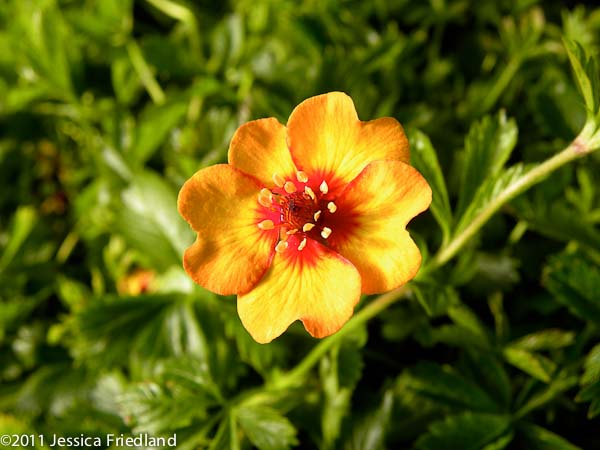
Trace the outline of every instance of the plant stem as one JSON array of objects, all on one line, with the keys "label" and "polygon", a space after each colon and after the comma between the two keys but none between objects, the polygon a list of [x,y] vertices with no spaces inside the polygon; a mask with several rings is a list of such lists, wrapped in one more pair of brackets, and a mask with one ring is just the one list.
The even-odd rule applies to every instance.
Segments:
[{"label": "plant stem", "polygon": [[288,388],[300,382],[305,374],[331,349],[340,342],[347,335],[388,307],[388,306],[402,298],[407,289],[405,285],[394,290],[379,296],[358,312],[346,325],[333,335],[320,341],[302,360],[295,368],[276,379],[268,386],[276,390]]},{"label": "plant stem", "polygon": [[447,246],[441,248],[428,265],[427,270],[433,269],[442,266],[457,254],[462,248],[503,205],[542,180],[559,168],[574,160],[582,157],[592,151],[588,145],[588,141],[582,137],[586,134],[587,126],[578,137],[567,147],[549,159],[538,165],[510,184],[501,192],[482,210],[478,213],[470,224],[458,235],[453,238]]}]

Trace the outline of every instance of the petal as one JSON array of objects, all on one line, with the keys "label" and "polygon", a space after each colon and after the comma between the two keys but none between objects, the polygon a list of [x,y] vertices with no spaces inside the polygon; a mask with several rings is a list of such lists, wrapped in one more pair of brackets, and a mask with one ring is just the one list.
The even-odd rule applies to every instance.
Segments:
[{"label": "petal", "polygon": [[295,174],[296,170],[286,143],[286,127],[273,118],[267,118],[249,122],[239,127],[232,138],[229,149],[228,158],[229,163],[242,171],[259,179],[265,187],[273,187],[273,173],[286,177]]},{"label": "petal", "polygon": [[[309,333],[315,337],[324,337],[337,332],[352,315],[354,307],[359,302],[361,287],[359,273],[350,262],[310,238],[302,251],[296,250],[297,246],[293,242],[284,253],[276,253],[270,269],[254,289],[246,294],[238,296],[238,313],[244,326],[258,343],[268,343],[280,335],[296,320],[300,319]],[[296,237],[292,236],[289,241],[293,241]]]},{"label": "petal", "polygon": [[297,167],[312,176],[321,177],[328,180],[332,189],[346,184],[353,179],[372,161],[385,159],[409,162],[408,141],[400,124],[394,118],[384,118],[362,123],[358,118],[352,99],[344,93],[333,92],[307,99],[295,108],[287,123],[289,148]]},{"label": "petal", "polygon": [[257,180],[226,164],[222,164],[206,168],[199,171],[183,185],[178,198],[178,207],[181,214],[198,234],[196,242],[184,253],[184,269],[197,283],[210,290],[222,295],[227,295],[249,291],[265,273],[270,263],[278,237],[278,230],[263,231],[256,226],[265,216],[258,204],[257,197],[260,188]]},{"label": "petal", "polygon": [[407,282],[415,276],[421,263],[421,254],[405,228],[407,224],[413,217],[427,209],[431,202],[431,190],[426,180],[413,167],[398,161],[377,161],[370,164],[352,181],[335,201],[338,207],[336,213],[325,216],[326,224],[334,231],[328,241],[331,247],[353,263],[361,273],[363,293],[375,293],[389,291]]}]

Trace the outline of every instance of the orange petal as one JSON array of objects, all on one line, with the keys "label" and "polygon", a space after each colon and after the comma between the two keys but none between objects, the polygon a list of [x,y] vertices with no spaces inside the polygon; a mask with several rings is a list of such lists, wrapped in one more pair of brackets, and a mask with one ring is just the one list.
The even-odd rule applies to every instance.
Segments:
[{"label": "orange petal", "polygon": [[257,225],[266,219],[258,205],[257,200],[260,189],[258,181],[225,163],[200,170],[184,184],[179,194],[178,203],[179,212],[198,234],[196,242],[184,253],[184,269],[197,283],[210,290],[222,295],[227,295],[249,291],[265,273],[270,263],[278,236],[278,230],[261,230]]},{"label": "orange petal", "polygon": [[415,276],[420,266],[421,258],[419,250],[405,229],[406,225],[413,217],[427,209],[431,202],[431,190],[426,180],[413,167],[398,161],[377,161],[368,165],[347,187],[336,200],[337,209],[336,213],[328,216],[326,225],[334,230],[328,242],[331,247],[353,263],[358,269],[362,278],[362,293],[375,293],[389,291],[407,282]]},{"label": "orange petal", "polygon": [[249,122],[239,127],[232,138],[229,149],[228,158],[229,163],[240,170],[257,178],[267,187],[274,187],[273,174],[288,177],[295,174],[296,170],[286,143],[286,127],[278,122],[276,118],[266,118]]},{"label": "orange petal", "polygon": [[408,141],[400,124],[394,118],[383,118],[363,123],[358,118],[352,99],[344,93],[332,92],[307,99],[295,108],[287,123],[290,153],[298,168],[313,176],[327,178],[334,183],[333,190],[351,181],[372,161],[385,159],[409,162],[409,152]]},{"label": "orange petal", "polygon": [[297,251],[296,236],[290,236],[288,242],[292,242],[283,253],[276,253],[269,270],[253,290],[246,294],[238,296],[238,313],[244,326],[258,343],[268,343],[280,335],[296,320],[300,319],[309,333],[315,337],[324,337],[337,332],[352,315],[354,307],[359,302],[361,286],[359,273],[350,262],[313,240],[308,239],[303,250]]}]

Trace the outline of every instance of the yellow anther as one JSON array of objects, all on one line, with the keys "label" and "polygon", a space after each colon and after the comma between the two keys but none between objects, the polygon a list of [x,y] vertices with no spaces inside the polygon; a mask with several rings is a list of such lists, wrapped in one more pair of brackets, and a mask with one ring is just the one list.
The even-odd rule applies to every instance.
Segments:
[{"label": "yellow anther", "polygon": [[302,251],[305,247],[307,243],[307,239],[305,237],[298,246],[298,251]]},{"label": "yellow anther", "polygon": [[302,228],[303,232],[307,232],[314,228],[315,226],[315,224],[311,223],[305,223]]},{"label": "yellow anther", "polygon": [[272,193],[267,189],[263,188],[260,192],[258,196],[258,201],[261,205],[266,207],[270,207],[272,203],[273,197]]},{"label": "yellow anther", "polygon": [[270,230],[274,229],[274,224],[272,220],[267,219],[262,221],[258,224],[258,227],[262,230]]},{"label": "yellow anther", "polygon": [[294,183],[290,181],[286,181],[284,185],[284,189],[287,193],[291,194],[297,191],[296,187]]},{"label": "yellow anther", "polygon": [[331,202],[328,203],[327,207],[330,213],[335,213],[337,209],[337,205],[335,205],[335,203],[331,201]]},{"label": "yellow anther", "polygon": [[327,184],[325,180],[323,180],[319,187],[319,189],[323,194],[327,194],[329,190],[328,184]]},{"label": "yellow anther", "polygon": [[286,235],[292,235],[298,232],[298,229],[294,228],[295,229],[288,230],[286,233]]},{"label": "yellow anther", "polygon": [[306,173],[302,171],[298,171],[296,174],[296,177],[298,181],[302,183],[306,183],[308,181],[308,177]]},{"label": "yellow anther", "polygon": [[317,199],[316,198],[314,191],[308,186],[305,186],[304,190],[307,195],[313,200]]},{"label": "yellow anther", "polygon": [[283,187],[285,183],[285,179],[278,174],[276,173],[274,173],[272,177],[273,181],[277,187]]},{"label": "yellow anther", "polygon": [[321,215],[321,210],[318,211],[314,213],[314,218],[315,222],[317,222]]},{"label": "yellow anther", "polygon": [[276,252],[281,253],[285,251],[288,247],[288,243],[285,241],[281,241],[276,245],[275,250]]},{"label": "yellow anther", "polygon": [[331,235],[332,231],[331,229],[327,227],[323,227],[322,231],[321,232],[321,236],[325,239],[326,239]]}]

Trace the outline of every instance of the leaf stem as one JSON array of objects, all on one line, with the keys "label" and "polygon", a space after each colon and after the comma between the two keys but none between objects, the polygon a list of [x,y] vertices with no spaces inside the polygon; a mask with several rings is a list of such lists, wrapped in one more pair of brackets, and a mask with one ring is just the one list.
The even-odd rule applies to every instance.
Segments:
[{"label": "leaf stem", "polygon": [[580,134],[569,146],[524,174],[509,185],[483,209],[476,215],[473,221],[459,234],[452,239],[448,245],[441,248],[427,266],[427,271],[443,265],[455,256],[458,252],[483,226],[503,205],[542,180],[559,168],[576,159],[583,157],[595,149],[588,145],[588,136],[590,127],[586,126]]}]

